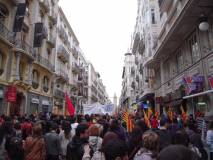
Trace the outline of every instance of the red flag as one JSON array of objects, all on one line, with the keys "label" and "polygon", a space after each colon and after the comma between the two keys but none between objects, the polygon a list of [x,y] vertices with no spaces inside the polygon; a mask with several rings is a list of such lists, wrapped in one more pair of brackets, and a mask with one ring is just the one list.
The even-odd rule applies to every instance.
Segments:
[{"label": "red flag", "polygon": [[67,94],[66,92],[65,94],[65,98],[68,111],[70,115],[70,116],[74,116],[75,110],[74,106],[71,100]]}]

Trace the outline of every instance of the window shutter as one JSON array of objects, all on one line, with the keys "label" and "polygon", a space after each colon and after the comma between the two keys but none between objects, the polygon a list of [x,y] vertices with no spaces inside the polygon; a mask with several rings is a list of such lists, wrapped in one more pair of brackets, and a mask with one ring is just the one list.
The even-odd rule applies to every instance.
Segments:
[{"label": "window shutter", "polygon": [[41,47],[42,42],[43,38],[43,23],[37,23],[35,24],[34,39],[34,45],[32,46],[37,47]]},{"label": "window shutter", "polygon": [[13,31],[16,32],[20,32],[22,28],[23,23],[26,10],[26,3],[19,3],[17,8],[14,24]]}]

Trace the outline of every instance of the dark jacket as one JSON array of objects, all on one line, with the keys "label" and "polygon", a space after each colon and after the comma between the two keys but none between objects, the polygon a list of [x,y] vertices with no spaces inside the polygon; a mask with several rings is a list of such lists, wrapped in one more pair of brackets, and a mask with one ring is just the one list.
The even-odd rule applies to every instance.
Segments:
[{"label": "dark jacket", "polygon": [[67,147],[67,151],[66,160],[81,160],[84,154],[84,145],[87,143],[81,139],[79,138],[81,137],[74,136],[72,140],[68,145]]},{"label": "dark jacket", "polygon": [[161,150],[165,148],[171,144],[172,142],[172,138],[171,133],[167,130],[165,129],[161,129],[163,130],[156,130],[156,132],[158,135],[160,139],[160,150]]},{"label": "dark jacket", "polygon": [[45,136],[46,152],[47,155],[57,156],[59,155],[61,151],[60,150],[60,144],[59,135],[55,132],[49,132],[51,133],[47,133]]}]

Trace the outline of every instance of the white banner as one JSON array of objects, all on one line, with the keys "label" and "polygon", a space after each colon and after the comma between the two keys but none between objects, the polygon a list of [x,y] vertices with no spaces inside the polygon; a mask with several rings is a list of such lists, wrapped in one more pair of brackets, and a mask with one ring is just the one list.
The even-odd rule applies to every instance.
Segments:
[{"label": "white banner", "polygon": [[90,114],[88,115],[94,114],[98,114],[102,115],[107,114],[111,115],[113,114],[115,109],[114,104],[111,104],[103,105],[99,103],[95,103],[90,105],[85,105],[83,106],[84,110],[84,114]]}]

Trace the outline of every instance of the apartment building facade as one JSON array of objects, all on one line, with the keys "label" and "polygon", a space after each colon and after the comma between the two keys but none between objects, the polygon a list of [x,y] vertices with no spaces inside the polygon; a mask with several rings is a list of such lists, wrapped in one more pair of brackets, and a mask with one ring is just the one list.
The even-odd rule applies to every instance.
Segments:
[{"label": "apartment building facade", "polygon": [[88,99],[87,103],[90,104],[92,104],[98,102],[101,104],[108,104],[110,101],[108,95],[106,91],[106,87],[104,86],[101,78],[99,73],[96,71],[95,70],[92,64],[93,63],[88,62]]},{"label": "apartment building facade", "polygon": [[[152,7],[153,5],[148,6],[148,10],[152,12],[149,14],[151,22],[150,24],[156,20],[156,31],[153,37],[144,39],[144,50],[141,61],[143,67],[145,71],[147,77],[148,86],[153,94],[154,98],[155,109],[161,112],[165,112],[168,108],[172,106],[174,111],[179,114],[181,113],[181,105],[190,114],[197,116],[211,115],[213,111],[212,106],[213,99],[212,90],[212,51],[212,39],[213,31],[212,27],[213,21],[212,2],[209,0],[200,1],[192,0],[181,0],[183,1],[176,0],[170,1],[166,0],[152,1],[148,1],[155,4],[157,11],[154,12],[156,16],[153,20]],[[139,30],[144,38],[148,33],[152,33],[149,29],[153,27],[152,26],[147,29],[146,26],[140,25],[142,28],[146,28],[144,33],[140,28]],[[134,37],[134,42],[137,42],[137,36]],[[145,7],[141,12],[147,11]],[[143,93],[146,90],[142,86]],[[133,44],[133,53],[134,51],[134,46],[138,46]],[[144,94],[141,93],[142,98],[142,102]],[[149,3],[143,3],[143,5],[147,5]],[[148,100],[147,96],[144,100]],[[143,16],[143,13],[139,14]]]},{"label": "apartment building facade", "polygon": [[[36,112],[47,112],[52,110],[52,84],[54,77],[54,50],[55,44],[53,40],[50,44],[50,32],[54,33],[56,21],[57,5],[57,0],[53,0],[49,1],[45,0],[35,1],[10,1],[0,1],[1,5],[1,41],[2,39],[1,46],[2,52],[1,56],[2,62],[2,66],[7,66],[5,71],[2,71],[1,82],[2,80],[2,103],[1,112],[9,114],[20,114]],[[51,36],[55,36],[53,33]]]},{"label": "apartment building facade", "polygon": [[81,49],[80,48],[78,40],[69,23],[63,11],[58,5],[58,0],[1,0],[0,3],[0,83],[0,114],[17,115],[53,112],[54,113],[63,115],[67,113],[65,105],[65,92],[69,95],[74,104],[78,113],[82,111],[82,104],[87,103],[88,95],[88,67],[86,59]]}]

